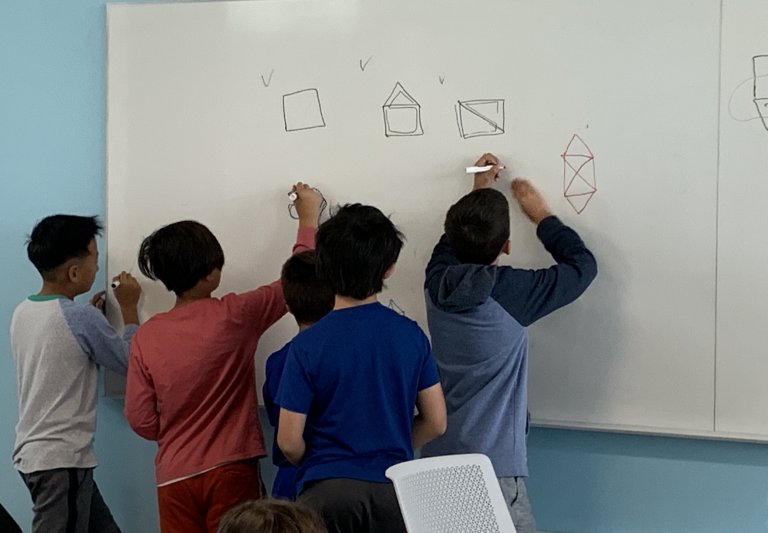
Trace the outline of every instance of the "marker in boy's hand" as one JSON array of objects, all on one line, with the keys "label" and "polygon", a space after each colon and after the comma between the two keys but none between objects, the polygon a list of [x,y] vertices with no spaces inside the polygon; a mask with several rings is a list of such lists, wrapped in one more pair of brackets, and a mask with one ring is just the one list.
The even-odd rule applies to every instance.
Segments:
[{"label": "marker in boy's hand", "polygon": [[496,156],[490,153],[485,153],[476,161],[475,166],[480,167],[490,166],[490,169],[482,172],[475,173],[474,178],[473,190],[476,190],[491,187],[494,181],[498,179],[499,175],[504,167]]},{"label": "marker in boy's hand", "polygon": [[124,320],[125,324],[139,323],[137,306],[142,291],[137,279],[127,272],[122,271],[119,275],[115,276],[112,281],[113,293],[120,307]]},{"label": "marker in boy's hand", "polygon": [[512,195],[518,203],[522,210],[533,223],[538,225],[542,220],[552,215],[552,213],[547,203],[537,189],[527,179],[517,178],[512,181],[511,185]]},{"label": "marker in boy's hand", "polygon": [[323,199],[322,195],[308,184],[301,182],[297,182],[292,189],[291,194],[295,194],[295,198],[293,202],[294,207],[299,220],[299,227],[317,227]]},{"label": "marker in boy's hand", "polygon": [[106,298],[106,291],[102,290],[93,295],[90,300],[90,304],[102,312],[104,309]]}]

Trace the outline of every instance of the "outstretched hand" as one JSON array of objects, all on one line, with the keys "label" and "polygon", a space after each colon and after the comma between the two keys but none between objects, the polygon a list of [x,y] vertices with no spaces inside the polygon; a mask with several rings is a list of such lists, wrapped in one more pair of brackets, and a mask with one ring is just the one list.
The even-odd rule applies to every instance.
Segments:
[{"label": "outstretched hand", "polygon": [[512,181],[511,185],[512,195],[518,203],[522,210],[533,223],[538,225],[543,219],[553,215],[547,203],[538,190],[533,186],[529,180],[522,178],[517,178]]}]

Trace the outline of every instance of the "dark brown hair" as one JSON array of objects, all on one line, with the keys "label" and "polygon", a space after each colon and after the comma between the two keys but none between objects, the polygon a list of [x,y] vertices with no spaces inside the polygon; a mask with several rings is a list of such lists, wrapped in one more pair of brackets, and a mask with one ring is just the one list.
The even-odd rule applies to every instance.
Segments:
[{"label": "dark brown hair", "polygon": [[222,518],[218,527],[217,533],[328,533],[319,517],[307,507],[299,503],[273,499],[247,501],[229,510]]}]

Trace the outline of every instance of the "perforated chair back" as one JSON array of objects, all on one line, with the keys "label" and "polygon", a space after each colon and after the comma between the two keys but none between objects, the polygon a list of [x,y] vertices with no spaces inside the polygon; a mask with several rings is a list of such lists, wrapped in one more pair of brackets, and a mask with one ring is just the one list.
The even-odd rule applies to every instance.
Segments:
[{"label": "perforated chair back", "polygon": [[482,454],[463,454],[412,460],[395,465],[386,470],[386,476],[393,481],[402,514],[409,533],[515,533],[515,529],[496,476],[489,458]]}]

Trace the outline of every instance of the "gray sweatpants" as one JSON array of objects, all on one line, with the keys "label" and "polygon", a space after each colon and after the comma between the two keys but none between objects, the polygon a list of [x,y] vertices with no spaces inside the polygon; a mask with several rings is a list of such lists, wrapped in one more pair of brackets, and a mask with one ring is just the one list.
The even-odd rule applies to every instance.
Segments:
[{"label": "gray sweatpants", "polygon": [[499,481],[503,495],[508,507],[517,533],[537,533],[535,520],[529,500],[526,486],[522,477],[507,477],[505,478],[499,478]]},{"label": "gray sweatpants", "polygon": [[40,471],[21,475],[32,496],[34,514],[32,528],[33,533],[121,533],[118,528],[93,479],[93,469],[84,469],[70,468]]}]

